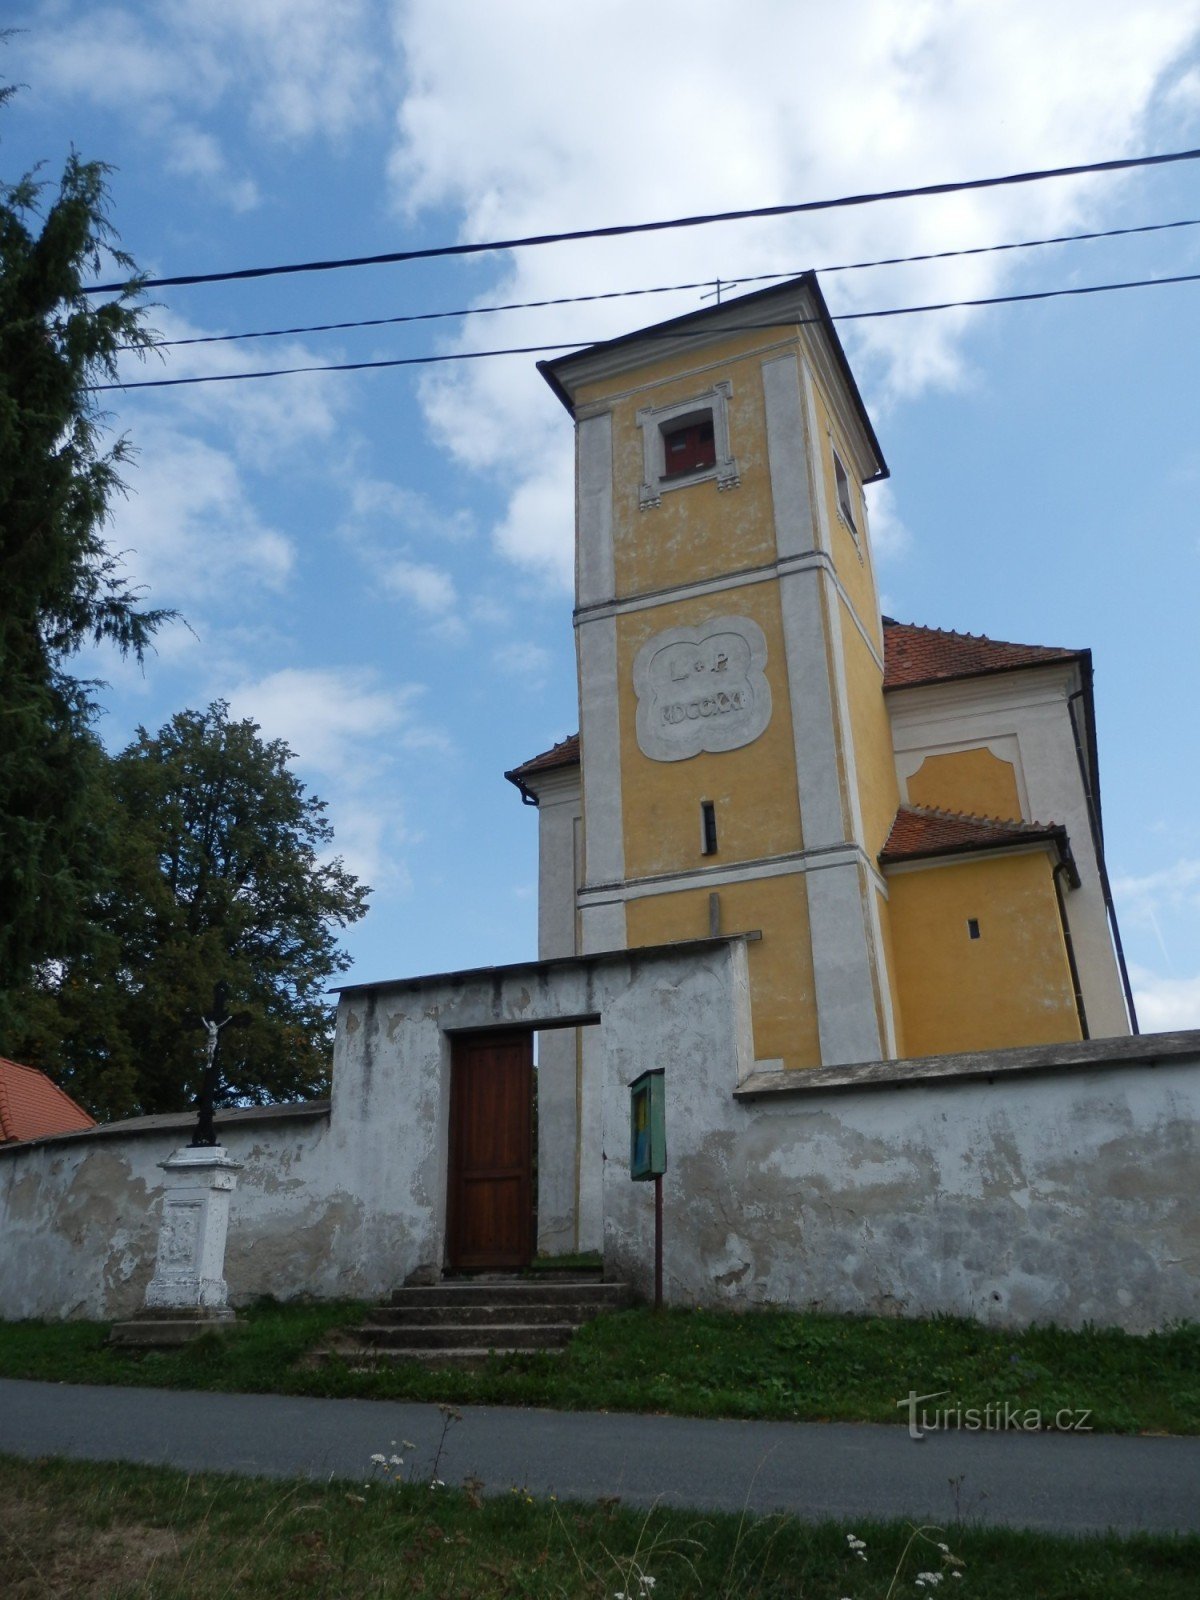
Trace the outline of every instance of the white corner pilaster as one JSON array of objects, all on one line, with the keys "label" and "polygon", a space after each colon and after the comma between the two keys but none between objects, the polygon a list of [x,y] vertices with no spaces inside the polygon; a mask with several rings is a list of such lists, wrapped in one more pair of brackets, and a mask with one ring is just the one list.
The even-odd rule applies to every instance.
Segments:
[{"label": "white corner pilaster", "polygon": [[584,606],[611,600],[615,592],[615,565],[613,535],[613,476],[612,418],[609,412],[581,419],[577,425],[576,585],[577,605]]},{"label": "white corner pilaster", "polygon": [[811,484],[799,365],[796,353],[790,352],[762,363],[762,371],[770,477],[777,551],[780,558],[804,554],[817,548],[814,528]]},{"label": "white corner pilaster", "polygon": [[875,973],[868,945],[870,920],[863,902],[863,891],[858,864],[846,864],[809,871],[806,877],[821,1061],[824,1066],[879,1060],[884,1053],[875,1001]]},{"label": "white corner pilaster", "polygon": [[618,701],[616,617],[581,618],[576,630],[580,672],[580,710],[583,794],[585,881],[590,884],[620,882],[624,876],[620,733]]},{"label": "white corner pilaster", "polygon": [[835,727],[835,708],[821,595],[821,573],[815,569],[784,573],[779,580],[802,833],[806,851],[841,845],[847,837]]}]

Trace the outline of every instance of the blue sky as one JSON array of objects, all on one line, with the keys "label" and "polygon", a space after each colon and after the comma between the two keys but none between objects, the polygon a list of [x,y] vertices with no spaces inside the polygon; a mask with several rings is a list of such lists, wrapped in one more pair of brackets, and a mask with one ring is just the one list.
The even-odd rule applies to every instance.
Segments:
[{"label": "blue sky", "polygon": [[[0,174],[9,181],[40,160],[52,177],[69,148],[112,163],[113,218],[125,246],[151,275],[209,271],[762,205],[1200,146],[1200,5],[1173,0],[985,0],[969,5],[859,0],[820,10],[775,0],[743,5],[612,0],[588,7],[474,0],[161,0],[156,5],[54,2],[21,10],[3,76],[26,86],[0,119]],[[110,747],[220,695],[293,747],[303,779],[329,803],[340,852],[375,892],[368,916],[348,937],[356,981],[524,958],[536,950],[536,821],[501,772],[576,728],[570,585],[572,440],[569,420],[525,356],[458,365],[129,392],[111,397],[111,421],[141,452],[110,532],[153,602],[183,611],[144,671],[107,657],[82,664],[108,681],[102,732]],[[1200,771],[1196,735],[1200,464],[1200,284],[842,325],[843,336],[893,473],[871,509],[885,606],[900,619],[1094,651],[1108,860],[1145,1027],[1200,1026]],[[1200,217],[1200,161],[1144,172],[477,258],[162,291],[151,321],[169,339],[633,288]],[[696,292],[419,324],[170,349],[143,374],[168,376],[602,338],[698,305]],[[1200,271],[1200,228],[821,278],[833,312]]]}]

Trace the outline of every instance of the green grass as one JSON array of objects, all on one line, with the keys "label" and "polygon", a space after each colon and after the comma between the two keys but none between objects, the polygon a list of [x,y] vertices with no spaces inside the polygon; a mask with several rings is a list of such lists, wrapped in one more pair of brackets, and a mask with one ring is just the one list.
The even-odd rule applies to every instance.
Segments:
[{"label": "green grass", "polygon": [[697,1416],[903,1422],[896,1402],[910,1392],[950,1391],[942,1405],[1020,1404],[1049,1416],[1064,1408],[1089,1410],[1096,1431],[1200,1433],[1200,1324],[1142,1337],[1111,1330],[1065,1331],[1049,1327],[1009,1333],[959,1319],[916,1321],[857,1319],[768,1311],[745,1313],[631,1310],[603,1316],[585,1327],[562,1355],[493,1357],[473,1370],[429,1369],[412,1362],[360,1373],[337,1361],[318,1366],[306,1357],[335,1328],[363,1320],[368,1308],[353,1303],[279,1304],[265,1301],[244,1312],[238,1330],[223,1340],[209,1334],[183,1351],[137,1352],[106,1345],[107,1325],[84,1323],[0,1323],[0,1376],[79,1382],[315,1395],[532,1405],[569,1409],[635,1410]]},{"label": "green grass", "polygon": [[603,1258],[599,1251],[583,1251],[535,1257],[524,1271],[523,1276],[540,1276],[563,1271],[574,1272],[582,1271],[597,1272],[603,1268]]},{"label": "green grass", "polygon": [[429,1490],[422,1481],[403,1485],[263,1481],[142,1467],[0,1459],[0,1565],[6,1600],[86,1596],[90,1600],[224,1600],[231,1596],[339,1600],[420,1594],[430,1600],[559,1597],[733,1597],[743,1600],[883,1600],[898,1572],[897,1593],[922,1594],[913,1581],[918,1571],[944,1570],[942,1591],[977,1600],[1139,1600],[1194,1600],[1200,1539],[1141,1536],[1078,1539],[952,1525],[919,1533],[903,1525],[854,1524],[868,1559],[856,1559],[843,1526],[653,1509],[647,1514],[611,1503],[587,1508],[534,1500],[518,1486],[492,1497],[475,1490]]}]

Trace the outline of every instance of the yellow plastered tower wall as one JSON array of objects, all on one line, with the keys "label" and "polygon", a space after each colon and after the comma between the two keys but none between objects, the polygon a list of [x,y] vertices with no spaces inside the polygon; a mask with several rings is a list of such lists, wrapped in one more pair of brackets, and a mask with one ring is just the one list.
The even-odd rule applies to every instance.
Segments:
[{"label": "yellow plastered tower wall", "polygon": [[[1104,866],[1090,655],[1086,650],[1019,645],[881,618],[862,486],[888,470],[813,275],[541,365],[577,424],[577,642],[581,733],[508,774],[542,810],[542,955],[588,952],[738,932],[760,933],[750,952],[751,1006],[760,1071],[1118,1035],[1136,1028]],[[566,921],[553,908],[570,895],[570,943],[546,931]]]},{"label": "yellow plastered tower wall", "polygon": [[749,961],[756,1058],[791,1069],[895,1055],[899,1047],[895,983],[887,958],[885,881],[877,862],[900,801],[883,690],[883,637],[861,485],[888,470],[814,279],[808,276],[542,366],[575,419],[577,444],[577,637],[582,752],[583,879],[578,895],[581,949],[588,952],[742,931],[760,932]]},{"label": "yellow plastered tower wall", "polygon": [[[580,731],[505,774],[539,810],[539,956],[547,958],[739,933],[758,935],[747,947],[756,1075],[892,1058],[1120,1035],[1137,1029],[1104,864],[1090,655],[1084,650],[1018,645],[881,617],[862,487],[888,469],[813,275],[540,365],[576,425],[576,629]],[[591,1028],[544,1034],[539,1042],[540,1249],[597,1248],[603,1239],[598,1043]],[[552,1159],[570,1141],[574,1166]]]}]

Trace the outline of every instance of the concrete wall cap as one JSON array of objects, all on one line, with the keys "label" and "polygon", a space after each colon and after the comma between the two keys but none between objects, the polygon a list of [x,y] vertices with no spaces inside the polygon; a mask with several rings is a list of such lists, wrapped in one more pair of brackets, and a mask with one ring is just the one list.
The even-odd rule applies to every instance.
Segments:
[{"label": "concrete wall cap", "polygon": [[[195,1125],[195,1112],[190,1111],[131,1118],[99,1125],[89,1129],[0,1145],[0,1159],[9,1154],[21,1154],[42,1146],[120,1138],[148,1137],[169,1133],[189,1132]],[[329,1118],[331,1101],[324,1099],[305,1102],[282,1103],[264,1106],[218,1108],[215,1115],[217,1129],[231,1129],[247,1123],[261,1125],[301,1119]]]},{"label": "concrete wall cap", "polygon": [[974,1081],[1025,1074],[1054,1073],[1136,1066],[1151,1069],[1160,1064],[1200,1065],[1200,1029],[1178,1032],[1122,1037],[930,1057],[866,1062],[822,1068],[751,1073],[733,1092],[735,1098],[743,1100],[925,1085],[955,1081]]}]

